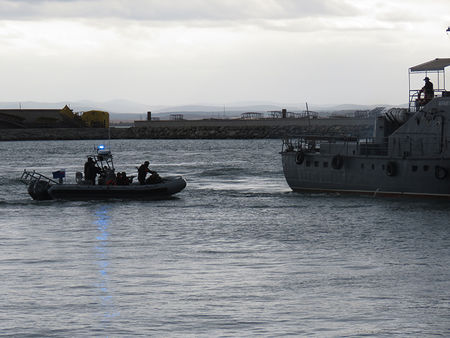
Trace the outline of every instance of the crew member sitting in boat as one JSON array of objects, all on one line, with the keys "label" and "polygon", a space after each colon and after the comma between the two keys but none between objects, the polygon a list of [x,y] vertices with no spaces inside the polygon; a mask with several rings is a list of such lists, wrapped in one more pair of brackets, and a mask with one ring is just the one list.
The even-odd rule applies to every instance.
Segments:
[{"label": "crew member sitting in boat", "polygon": [[[434,90],[433,85],[429,78],[425,77],[424,79],[425,83],[424,87],[418,92],[418,98],[416,101],[416,106],[418,107],[426,105],[429,102],[434,98]],[[421,98],[423,92],[425,98]]]},{"label": "crew member sitting in boat", "polygon": [[92,158],[93,157],[88,157],[88,159],[84,166],[84,176],[86,181],[90,184],[95,185],[95,182],[96,176],[99,172],[100,171],[96,164]]},{"label": "crew member sitting in boat", "polygon": [[[145,161],[138,169],[138,180],[141,185],[147,184],[151,184],[160,183],[162,180],[158,173],[149,169],[149,161]],[[148,173],[152,174],[151,175],[150,177],[146,179],[147,172]]]},{"label": "crew member sitting in boat", "polygon": [[127,176],[126,172],[118,172],[116,178],[116,184],[119,185],[127,185],[131,184],[132,181],[132,177],[127,177]]},{"label": "crew member sitting in boat", "polygon": [[104,166],[102,170],[99,170],[99,174],[98,184],[101,185],[113,185],[115,184],[116,176],[113,169],[109,168],[106,166]]}]

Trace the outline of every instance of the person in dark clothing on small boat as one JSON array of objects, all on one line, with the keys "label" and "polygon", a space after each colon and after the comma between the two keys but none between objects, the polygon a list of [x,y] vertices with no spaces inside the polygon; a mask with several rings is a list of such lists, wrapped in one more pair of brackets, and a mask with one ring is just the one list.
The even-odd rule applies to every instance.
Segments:
[{"label": "person in dark clothing on small boat", "polygon": [[138,169],[138,180],[141,185],[145,184],[145,180],[147,173],[151,172],[150,171],[149,166],[149,161],[145,161]]},{"label": "person in dark clothing on small boat", "polygon": [[92,158],[93,157],[88,157],[88,159],[84,166],[84,176],[86,181],[93,185],[95,185],[96,174],[97,175],[99,171],[99,169],[96,165],[96,164]]},{"label": "person in dark clothing on small boat", "polygon": [[145,183],[148,184],[154,184],[161,183],[162,181],[162,179],[157,172],[153,171],[151,172],[151,176],[146,179]]},{"label": "person in dark clothing on small boat", "polygon": [[[162,180],[158,173],[149,169],[149,161],[145,161],[138,169],[138,180],[141,185],[148,184],[160,183]],[[152,174],[151,175],[150,177],[146,179],[147,172],[148,173]]]},{"label": "person in dark clothing on small boat", "polygon": [[118,172],[116,178],[116,184],[119,185],[127,185],[131,184],[131,178],[127,177],[126,172]]}]

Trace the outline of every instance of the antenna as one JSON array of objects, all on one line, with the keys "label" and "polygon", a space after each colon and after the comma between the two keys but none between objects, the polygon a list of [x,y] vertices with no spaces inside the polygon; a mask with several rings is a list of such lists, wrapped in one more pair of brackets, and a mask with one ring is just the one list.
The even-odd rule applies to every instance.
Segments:
[{"label": "antenna", "polygon": [[109,124],[108,125],[108,147],[111,152],[111,134],[110,132],[111,128]]},{"label": "antenna", "polygon": [[311,124],[309,110],[308,104],[309,103],[305,102],[306,106],[306,114],[308,121],[308,127],[309,131],[308,131],[310,134],[310,130]]}]

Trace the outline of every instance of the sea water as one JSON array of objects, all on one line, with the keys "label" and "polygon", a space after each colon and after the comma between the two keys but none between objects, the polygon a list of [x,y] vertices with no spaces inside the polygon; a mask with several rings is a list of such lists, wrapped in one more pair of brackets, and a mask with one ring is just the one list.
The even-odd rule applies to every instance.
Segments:
[{"label": "sea water", "polygon": [[450,205],[448,201],[293,193],[285,183],[280,158],[281,140],[112,140],[110,144],[117,170],[136,175],[136,167],[146,160],[163,176],[180,174],[188,181],[186,189],[173,198],[161,201],[33,201],[19,178],[25,167],[50,176],[54,170],[66,169],[68,183],[72,181],[98,142],[82,141],[0,142],[0,335],[25,336],[160,336],[168,337],[275,336],[359,337],[364,336],[450,336]]}]

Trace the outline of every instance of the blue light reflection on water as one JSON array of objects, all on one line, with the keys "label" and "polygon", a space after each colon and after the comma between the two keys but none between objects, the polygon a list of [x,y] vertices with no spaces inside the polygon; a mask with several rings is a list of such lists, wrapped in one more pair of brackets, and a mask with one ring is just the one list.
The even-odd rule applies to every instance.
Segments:
[{"label": "blue light reflection on water", "polygon": [[104,317],[107,321],[111,318],[117,316],[119,314],[114,305],[114,299],[111,293],[110,283],[108,269],[110,262],[108,248],[108,240],[110,235],[108,231],[110,224],[110,206],[100,205],[95,212],[95,219],[94,224],[98,230],[94,248],[96,253],[95,257],[97,258],[96,265],[98,269],[98,280],[96,287],[99,292],[100,303],[104,311]]}]

